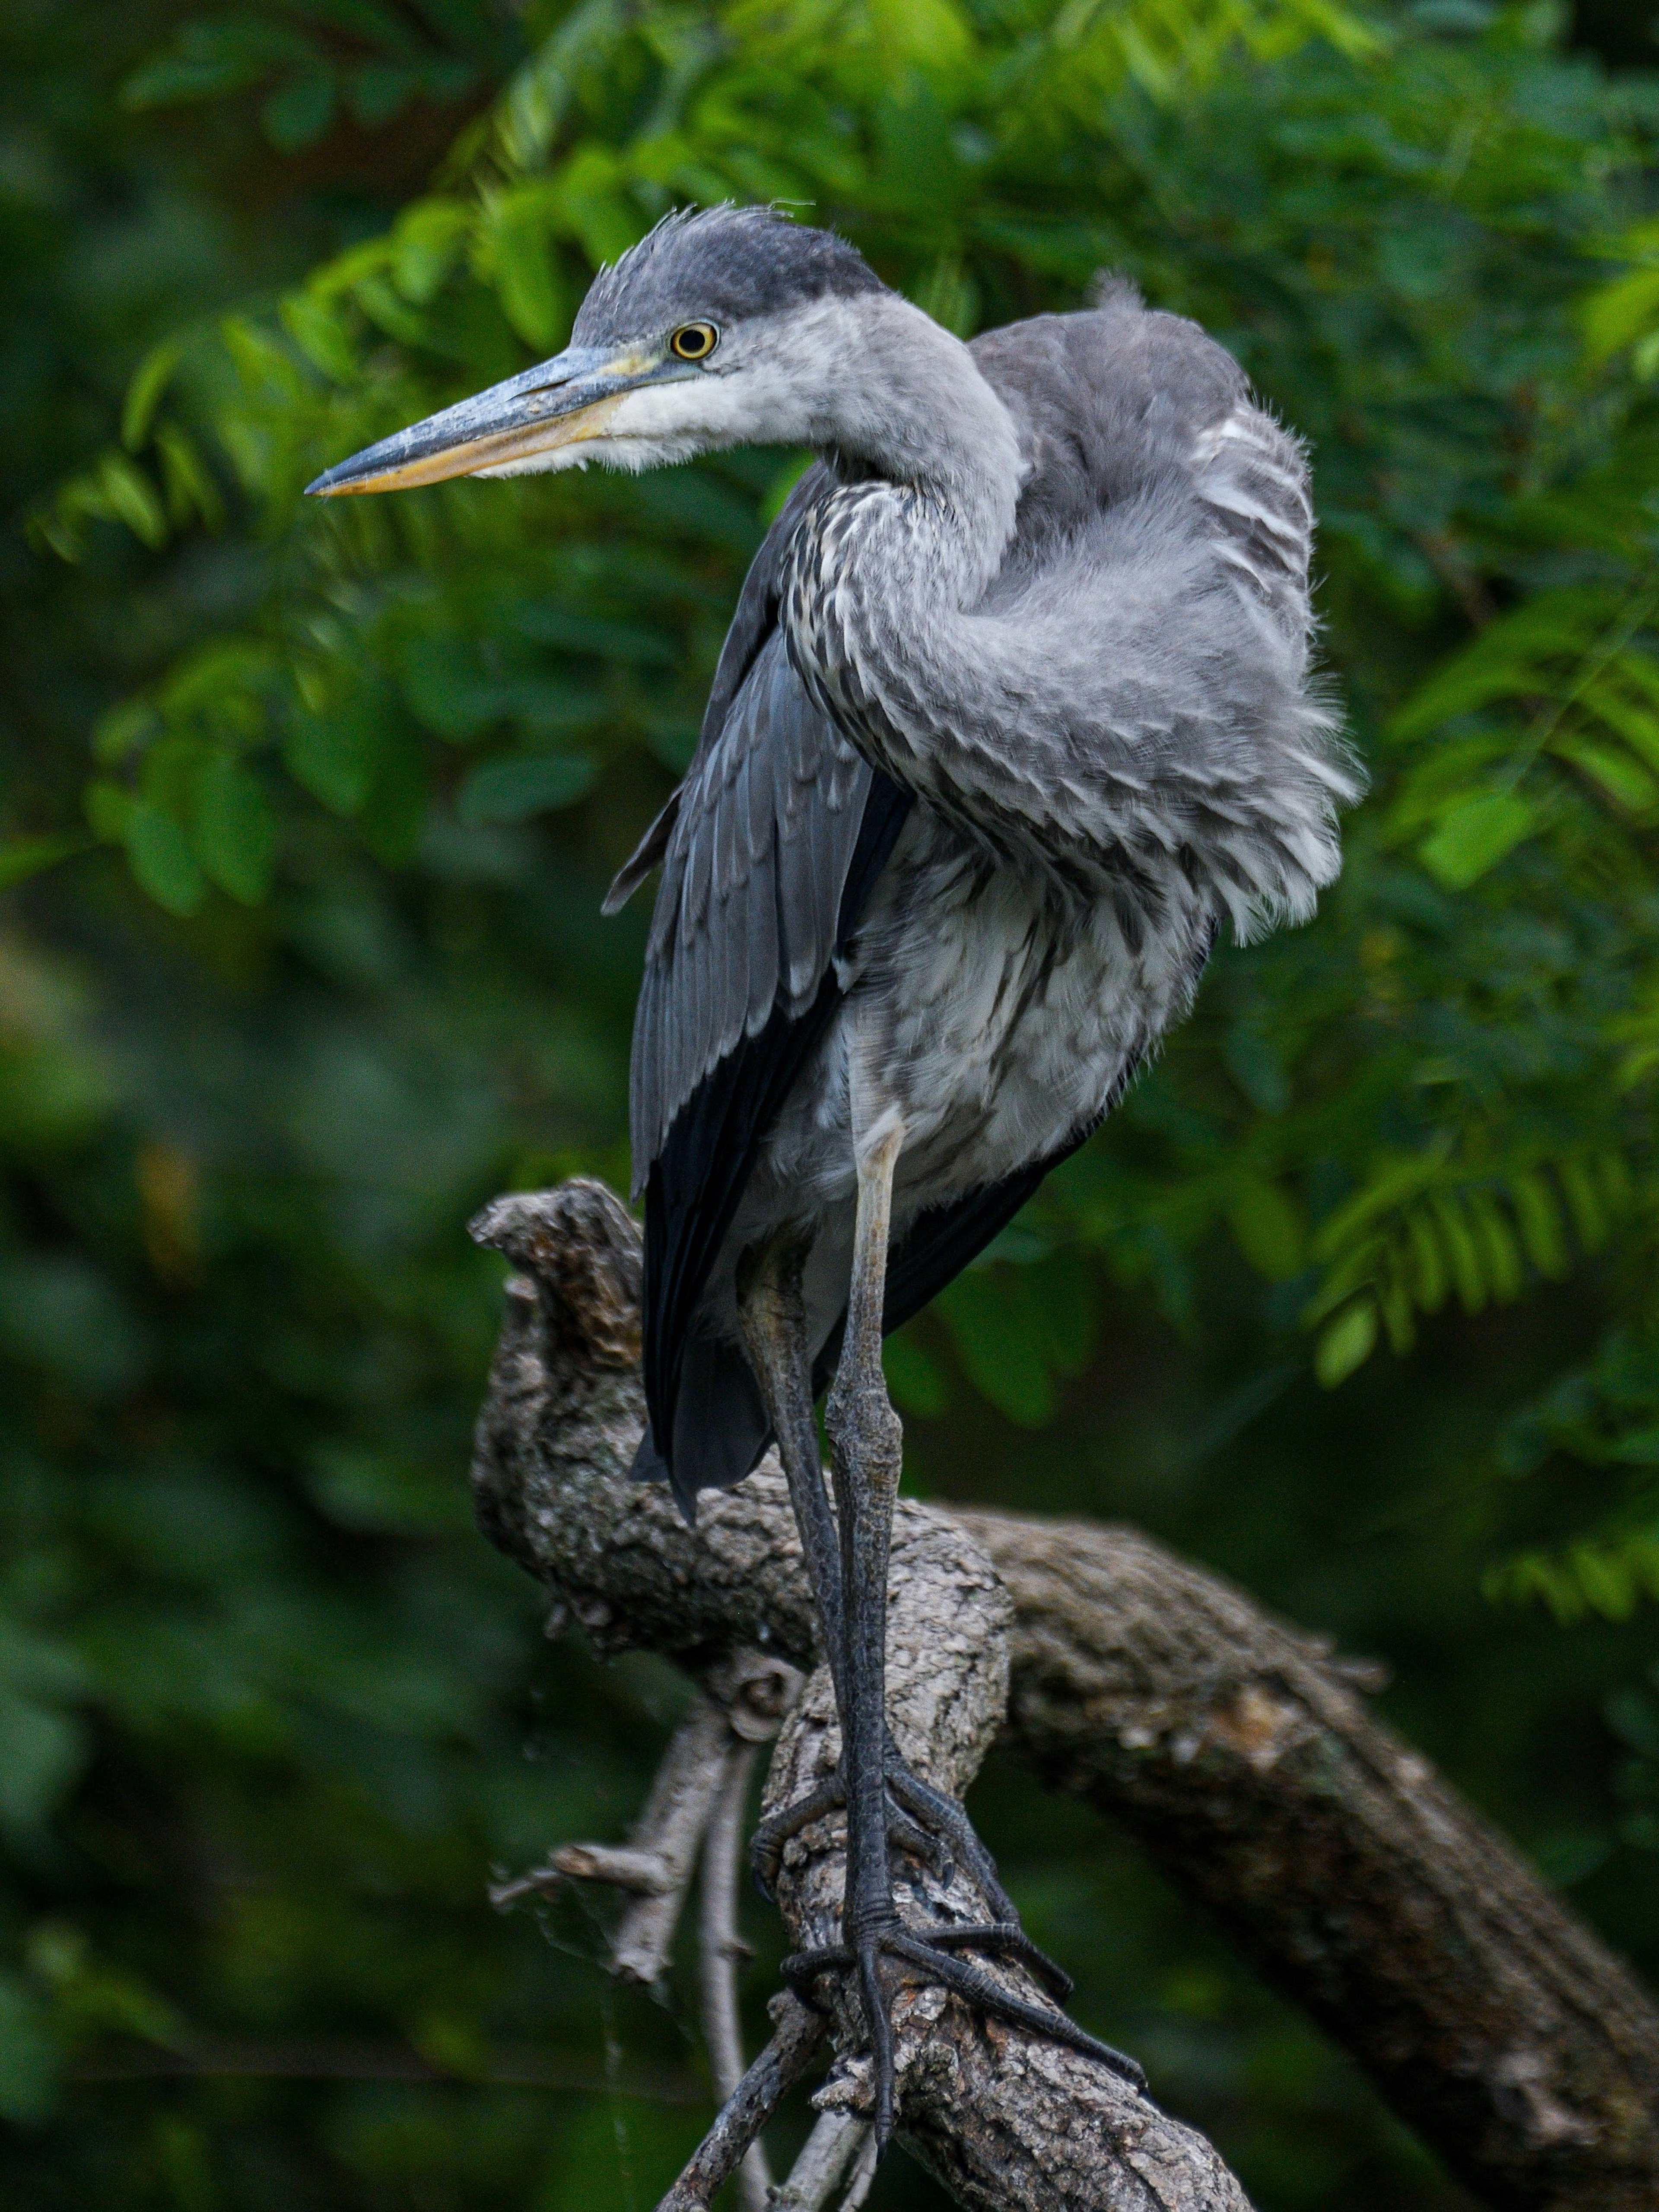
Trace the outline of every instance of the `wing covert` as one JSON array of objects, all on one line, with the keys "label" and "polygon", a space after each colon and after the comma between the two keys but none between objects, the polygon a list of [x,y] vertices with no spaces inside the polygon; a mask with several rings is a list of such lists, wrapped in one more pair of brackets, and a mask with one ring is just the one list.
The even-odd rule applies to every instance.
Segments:
[{"label": "wing covert", "polygon": [[747,1037],[757,1036],[775,1012],[795,1020],[811,1005],[833,956],[843,892],[874,776],[846,739],[811,706],[775,629],[761,646],[725,717],[719,736],[689,773],[667,836],[635,1031],[630,1089],[630,1131],[637,1189],[660,1154],[670,1127],[701,1082]]}]

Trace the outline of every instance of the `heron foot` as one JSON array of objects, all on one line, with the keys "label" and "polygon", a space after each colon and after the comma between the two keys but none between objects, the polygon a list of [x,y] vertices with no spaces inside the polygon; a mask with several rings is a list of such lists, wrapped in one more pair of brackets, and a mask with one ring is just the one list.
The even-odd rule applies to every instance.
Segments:
[{"label": "heron foot", "polygon": [[959,1952],[975,1949],[1035,1967],[1042,1956],[1015,1920],[919,1929],[901,1920],[896,1910],[860,1931],[853,1943],[822,1947],[786,1958],[780,1972],[801,2002],[827,2010],[815,1984],[826,1973],[855,1973],[869,2039],[874,2074],[872,2123],[878,2149],[884,2148],[891,2133],[897,2104],[892,2002],[903,1986],[940,1986],[984,2015],[1027,2030],[1094,2058],[1142,2093],[1147,2080],[1137,2061],[1085,2033],[1064,2014],[1012,1993]]},{"label": "heron foot", "polygon": [[[890,1736],[884,1765],[889,1844],[925,1863],[943,1887],[949,1884],[958,1864],[982,1894],[996,1928],[1018,1930],[1022,1960],[1058,2004],[1066,2003],[1075,1985],[1068,1973],[1019,1929],[1018,1911],[1000,1881],[994,1859],[978,1836],[962,1802],[923,1780],[904,1760]],[[773,1899],[786,1844],[810,1825],[846,1808],[847,1794],[840,1772],[760,1823],[750,1841],[750,1869],[763,1895]]]},{"label": "heron foot", "polygon": [[[840,1773],[760,1822],[751,1838],[750,1848],[750,1869],[758,1889],[769,1901],[774,1898],[786,1844],[809,1826],[847,1808],[847,1792]],[[941,1884],[950,1883],[955,1866],[945,1835],[931,1833],[912,1813],[895,1788],[887,1793],[887,1826],[889,1844],[925,1863]]]}]

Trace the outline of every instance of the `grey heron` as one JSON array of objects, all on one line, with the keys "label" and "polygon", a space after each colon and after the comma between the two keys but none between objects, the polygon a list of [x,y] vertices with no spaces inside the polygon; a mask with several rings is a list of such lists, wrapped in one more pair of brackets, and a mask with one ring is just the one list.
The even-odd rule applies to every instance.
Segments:
[{"label": "grey heron", "polygon": [[[1109,284],[1091,311],[1039,316],[963,343],[880,281],[850,244],[765,209],[676,212],[592,282],[565,352],[342,461],[309,489],[332,495],[599,462],[635,471],[744,443],[816,452],[753,561],[726,641],[690,769],[613,885],[608,912],[661,868],[634,1036],[629,1107],[635,1178],[646,1201],[645,1435],[638,1472],[667,1479],[689,1518],[701,1489],[739,1481],[776,1439],[793,1502],[842,1723],[842,1782],[762,1829],[758,1863],[774,1869],[785,1836],[844,1802],[848,1864],[840,1946],[787,1962],[803,1991],[831,1969],[855,1975],[873,2055],[878,2141],[895,2117],[890,2006],[896,1978],[924,1979],[1139,2075],[1054,2009],[1012,1996],[962,1952],[1022,1958],[1062,2002],[1070,1985],[1028,1941],[963,1811],[908,1770],[886,1725],[884,1629],[902,1433],[882,1379],[881,1340],[965,1267],[1113,1107],[1139,1063],[1188,1010],[1220,923],[1243,939],[1308,915],[1340,865],[1336,817],[1358,781],[1310,667],[1311,508],[1303,449],[1253,398],[1237,363],[1196,326]],[[896,1910],[893,1848],[972,1871],[994,1916],[988,1924],[920,1933]],[[835,1510],[825,1492],[812,1407],[825,1382]]]}]

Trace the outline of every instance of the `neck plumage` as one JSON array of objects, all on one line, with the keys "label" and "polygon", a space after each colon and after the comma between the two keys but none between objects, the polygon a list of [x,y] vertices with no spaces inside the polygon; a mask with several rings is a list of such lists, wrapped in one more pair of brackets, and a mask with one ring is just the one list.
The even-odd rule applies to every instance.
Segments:
[{"label": "neck plumage", "polygon": [[784,618],[792,658],[821,708],[848,731],[867,758],[923,797],[945,799],[933,772],[962,726],[953,678],[967,661],[958,628],[998,574],[1013,534],[1018,495],[1027,471],[1013,421],[962,343],[896,297],[866,331],[857,380],[837,391],[831,462],[835,481],[798,531],[784,583]]},{"label": "neck plumage", "polygon": [[1234,556],[1226,483],[1209,506],[1187,467],[1166,468],[1133,495],[1101,506],[1098,529],[1086,544],[1050,544],[1044,562],[1007,562],[1026,469],[1013,416],[962,344],[900,300],[861,319],[866,342],[817,415],[835,479],[802,515],[780,575],[787,650],[811,698],[872,765],[1002,858],[1035,864],[1058,882],[1155,912],[1200,901],[1246,939],[1279,917],[1305,919],[1340,863],[1334,809],[1355,794],[1328,704],[1307,684],[1310,619],[1304,575],[1285,580],[1272,605]]}]

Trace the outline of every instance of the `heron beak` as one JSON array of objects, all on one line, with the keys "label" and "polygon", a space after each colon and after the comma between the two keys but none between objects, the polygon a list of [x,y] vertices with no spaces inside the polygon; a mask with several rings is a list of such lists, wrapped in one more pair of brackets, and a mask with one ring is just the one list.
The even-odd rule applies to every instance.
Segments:
[{"label": "heron beak", "polygon": [[601,440],[622,397],[645,383],[673,380],[685,373],[675,359],[648,348],[575,347],[373,445],[326,471],[307,487],[307,494],[327,497],[422,486],[517,462],[560,447]]}]

